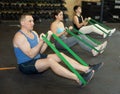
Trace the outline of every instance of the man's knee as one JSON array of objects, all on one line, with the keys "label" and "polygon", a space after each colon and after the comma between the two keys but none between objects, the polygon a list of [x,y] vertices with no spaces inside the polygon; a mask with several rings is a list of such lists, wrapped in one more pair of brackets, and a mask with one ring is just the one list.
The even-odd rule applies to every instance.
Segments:
[{"label": "man's knee", "polygon": [[56,61],[52,58],[54,57],[49,57],[47,58],[49,63],[50,64],[55,62]]}]

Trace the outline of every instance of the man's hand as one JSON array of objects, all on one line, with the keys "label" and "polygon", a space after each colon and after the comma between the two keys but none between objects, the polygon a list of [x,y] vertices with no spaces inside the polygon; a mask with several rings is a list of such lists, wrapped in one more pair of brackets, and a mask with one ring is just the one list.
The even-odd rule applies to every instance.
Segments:
[{"label": "man's hand", "polygon": [[40,36],[40,40],[44,40],[41,38],[46,35],[43,33],[41,33]]}]

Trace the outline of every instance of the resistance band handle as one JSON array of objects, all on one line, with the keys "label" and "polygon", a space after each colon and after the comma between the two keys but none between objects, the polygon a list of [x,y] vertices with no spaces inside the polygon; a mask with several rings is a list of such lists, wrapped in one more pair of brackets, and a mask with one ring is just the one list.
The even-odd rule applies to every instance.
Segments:
[{"label": "resistance band handle", "polygon": [[84,40],[73,33],[68,29],[66,31],[70,34],[72,35],[79,40],[85,44],[89,47],[93,49],[98,52],[100,52],[100,50],[98,50],[90,44],[88,43]]},{"label": "resistance band handle", "polygon": [[82,82],[85,86],[87,83],[79,73],[72,67],[69,63],[62,55],[55,47],[56,46],[53,46],[49,40],[45,37],[44,36],[42,37],[43,39],[48,45],[59,57],[68,67],[79,79],[81,82],[82,80]]}]

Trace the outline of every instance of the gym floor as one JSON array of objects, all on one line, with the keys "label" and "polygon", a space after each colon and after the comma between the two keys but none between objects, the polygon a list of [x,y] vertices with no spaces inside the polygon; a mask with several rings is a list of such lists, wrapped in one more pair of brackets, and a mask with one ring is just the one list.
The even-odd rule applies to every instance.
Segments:
[{"label": "gym floor", "polygon": [[[18,22],[3,22],[1,23],[0,24],[0,94],[120,94],[120,50],[120,23],[106,23],[109,27],[117,29],[115,33],[110,37],[104,39],[103,40],[101,36],[95,34],[91,34],[91,36],[101,41],[103,41],[107,40],[108,42],[107,48],[105,50],[103,54],[99,55],[96,57],[94,57],[89,53],[80,48],[80,46],[76,45],[76,46],[72,48],[83,60],[89,64],[93,64],[101,62],[104,62],[104,66],[98,71],[96,72],[94,77],[86,87],[82,88],[80,88],[76,82],[57,76],[50,70],[47,71],[42,74],[27,75],[23,74],[18,70],[17,65],[16,59],[14,55],[12,43],[12,39],[14,35],[19,29],[18,25],[17,27]],[[47,32],[49,28],[50,22],[46,21],[42,21],[41,23],[37,22],[34,28],[39,34],[42,32],[46,33]],[[45,53],[47,54],[50,53],[54,53],[53,52],[49,47]],[[9,69],[11,70],[5,69],[1,69],[7,67],[16,67],[16,69]],[[70,22],[65,22],[66,26],[70,25]],[[67,51],[63,52],[69,55]]]}]

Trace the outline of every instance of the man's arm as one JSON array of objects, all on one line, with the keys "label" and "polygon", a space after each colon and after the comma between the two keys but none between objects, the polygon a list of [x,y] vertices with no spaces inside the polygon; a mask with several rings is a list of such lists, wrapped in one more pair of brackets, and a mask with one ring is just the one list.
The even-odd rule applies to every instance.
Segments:
[{"label": "man's arm", "polygon": [[[47,49],[48,45],[44,42],[43,46],[41,48],[40,53],[42,53]],[[48,34],[47,39],[50,40],[53,33],[51,32],[53,31],[48,31]]]},{"label": "man's arm", "polygon": [[43,40],[40,41],[35,47],[31,48],[29,43],[25,37],[25,36],[18,32],[15,36],[13,41],[14,45],[15,46],[21,49],[25,54],[31,58],[32,58],[38,54],[43,43]]}]

